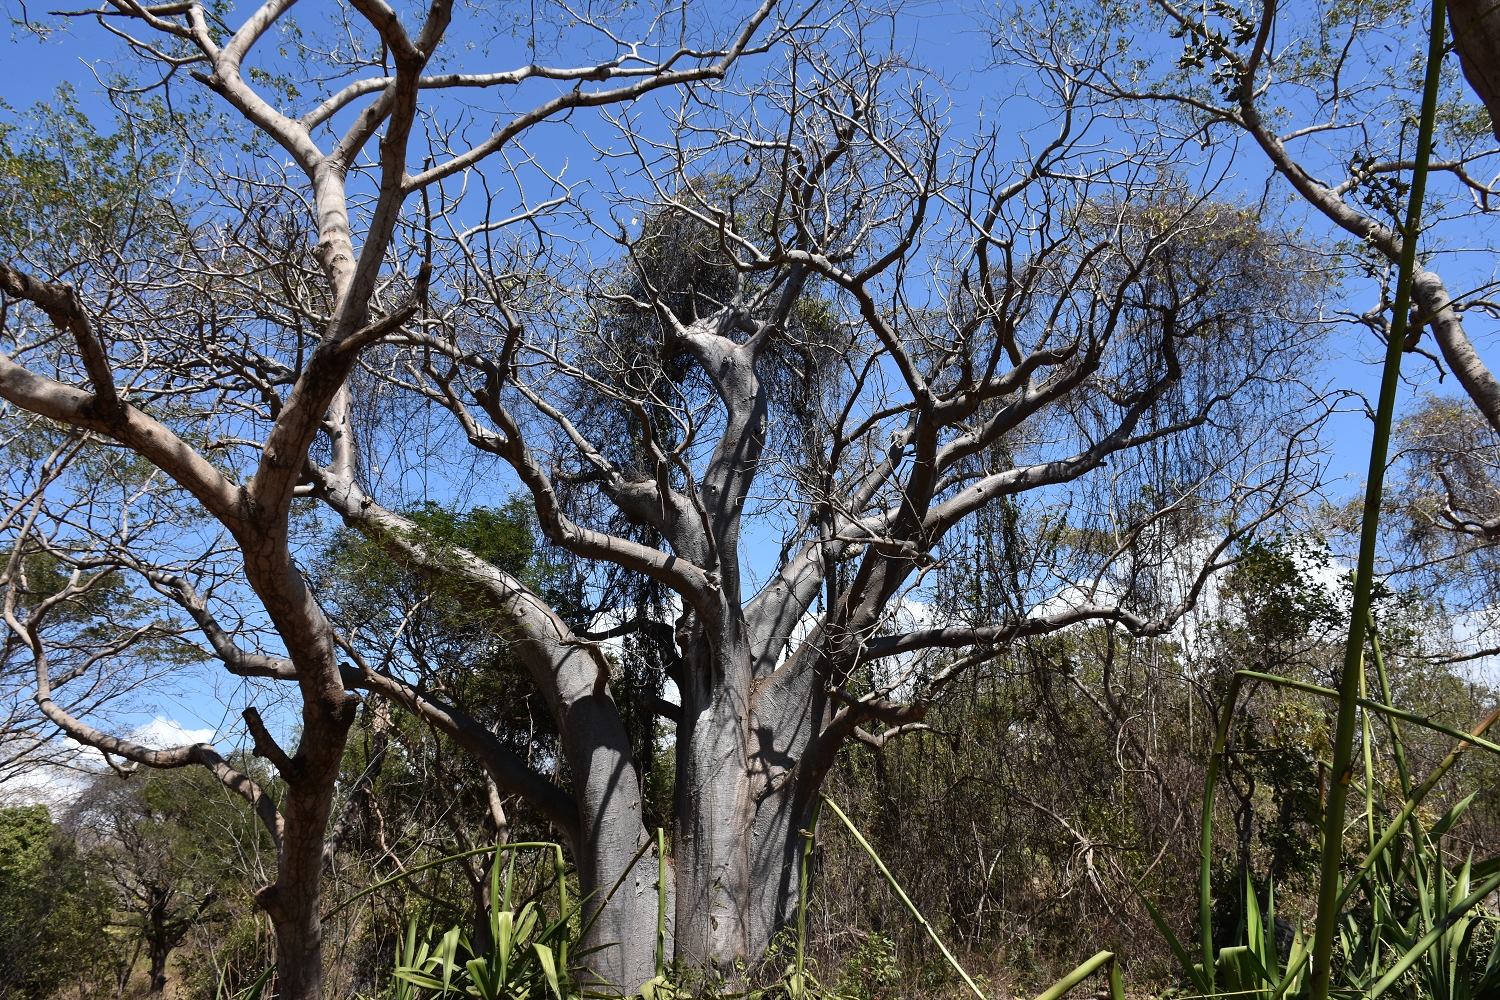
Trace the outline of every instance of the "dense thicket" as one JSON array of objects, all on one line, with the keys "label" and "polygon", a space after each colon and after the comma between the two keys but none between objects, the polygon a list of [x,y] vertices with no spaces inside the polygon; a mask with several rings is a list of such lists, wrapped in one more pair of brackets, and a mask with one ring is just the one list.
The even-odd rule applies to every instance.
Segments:
[{"label": "dense thicket", "polygon": [[[962,960],[995,988],[1033,992],[1098,947],[1122,951],[1134,989],[1162,989],[1176,978],[1170,955],[1140,902],[1147,897],[1181,930],[1196,921],[1197,814],[1212,730],[1232,670],[1246,667],[1327,686],[1336,672],[1348,601],[1322,543],[1283,538],[1252,544],[1182,638],[1140,640],[1104,625],[1031,641],[952,686],[920,731],[879,748],[854,744],[842,754],[827,787]],[[269,861],[268,846],[245,812],[214,783],[175,772],[129,779],[101,774],[55,827],[40,808],[8,810],[5,864],[11,925],[40,946],[11,952],[12,995],[93,997],[146,991],[159,968],[172,995],[206,997],[246,987],[267,961],[268,930],[243,881]],[[549,840],[548,824],[523,802],[497,793],[475,762],[444,737],[372,699],[356,722],[345,764],[325,895],[336,901],[434,860],[501,839]],[[1216,852],[1217,932],[1232,941],[1246,875],[1259,893],[1274,885],[1283,921],[1310,918],[1331,720],[1326,702],[1264,687],[1244,702],[1227,766]],[[824,985],[859,1000],[957,995],[962,986],[847,832],[825,813],[813,859],[812,954]],[[390,883],[335,917],[329,973],[339,993],[377,996],[393,988],[392,970],[408,925],[482,927],[488,872],[484,857],[468,856]],[[1496,707],[1495,693],[1434,662],[1453,648],[1427,601],[1413,593],[1387,592],[1379,604],[1385,655],[1398,702],[1460,728]],[[486,648],[503,648],[503,626],[478,614],[464,620],[414,619],[408,641],[433,669],[426,682],[476,710],[515,667]],[[343,614],[378,615],[387,590],[423,584],[350,535],[331,537],[322,580]],[[432,508],[417,513],[525,573],[557,573],[535,550],[524,507],[455,516]],[[1469,789],[1484,790],[1446,846],[1456,856],[1492,857],[1500,847],[1496,765],[1472,758],[1449,775],[1428,820]],[[521,702],[489,725],[542,755],[548,744]],[[1445,740],[1408,740],[1408,765],[1420,773],[1447,751]],[[542,890],[553,873],[546,857],[526,855],[518,875],[528,892]],[[425,643],[462,634],[462,668]],[[756,976],[776,976],[790,946],[783,941]]]}]

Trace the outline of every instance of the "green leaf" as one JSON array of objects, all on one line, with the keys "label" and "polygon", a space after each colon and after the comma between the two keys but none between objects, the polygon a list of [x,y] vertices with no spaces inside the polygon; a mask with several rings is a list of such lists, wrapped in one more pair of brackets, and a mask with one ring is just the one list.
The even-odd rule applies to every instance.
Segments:
[{"label": "green leaf", "polygon": [[508,964],[513,942],[514,914],[507,910],[501,910],[496,925],[496,953],[503,965]]},{"label": "green leaf", "polygon": [[553,994],[561,1000],[561,991],[553,955],[551,948],[541,943],[537,943],[533,946],[543,970],[544,975]]},{"label": "green leaf", "polygon": [[537,920],[537,912],[533,903],[527,903],[518,916],[514,933],[514,939],[516,943],[523,944],[529,939]]},{"label": "green leaf", "polygon": [[496,1000],[498,993],[497,984],[491,981],[487,964],[481,957],[467,961],[466,966],[472,985],[470,992],[474,993],[484,1000]]},{"label": "green leaf", "polygon": [[1428,835],[1435,839],[1444,835],[1462,816],[1467,810],[1475,797],[1476,793],[1472,793],[1454,805],[1438,820],[1434,823]]},{"label": "green leaf", "polygon": [[1157,909],[1144,895],[1139,895],[1146,907],[1151,918],[1168,943],[1169,947],[1183,968],[1187,977],[1200,993],[1208,994],[1212,991],[1206,977],[1198,965],[1193,963],[1181,942],[1166,923]]},{"label": "green leaf", "polygon": [[462,932],[460,927],[455,926],[445,933],[435,954],[442,967],[442,990],[445,995],[451,988],[452,975],[456,969],[456,955],[459,937]]},{"label": "green leaf", "polygon": [[444,989],[444,981],[410,968],[397,968],[393,974],[398,979],[426,989]]}]

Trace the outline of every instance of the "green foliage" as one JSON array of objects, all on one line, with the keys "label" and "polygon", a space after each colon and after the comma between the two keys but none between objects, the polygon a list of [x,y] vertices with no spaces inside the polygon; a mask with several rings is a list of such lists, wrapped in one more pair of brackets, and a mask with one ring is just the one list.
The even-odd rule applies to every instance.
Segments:
[{"label": "green foliage", "polygon": [[1303,537],[1275,536],[1255,539],[1244,546],[1236,563],[1225,579],[1224,594],[1235,614],[1222,618],[1220,627],[1242,629],[1243,649],[1234,650],[1257,658],[1241,664],[1250,669],[1271,670],[1289,665],[1311,645],[1329,640],[1347,625],[1347,610],[1339,600],[1339,595],[1316,577],[1331,568],[1333,558],[1325,543]]},{"label": "green foliage", "polygon": [[109,772],[99,777],[70,811],[69,822],[84,843],[92,845],[91,859],[109,878],[116,891],[115,927],[128,940],[141,942],[150,964],[147,972],[157,985],[165,980],[168,956],[195,928],[206,931],[231,922],[250,902],[243,883],[243,872],[225,860],[258,844],[269,852],[269,838],[246,807],[205,770],[196,768],[142,773],[127,781]]},{"label": "green foliage", "polygon": [[1474,1000],[1500,992],[1500,941],[1494,934],[1497,918],[1475,906],[1495,888],[1490,880],[1477,899],[1470,899],[1480,880],[1491,879],[1500,868],[1500,857],[1475,865],[1471,855],[1455,867],[1445,859],[1441,839],[1465,813],[1473,799],[1472,795],[1456,803],[1430,827],[1414,824],[1411,835],[1393,845],[1361,886],[1362,902],[1342,915],[1339,929],[1342,964],[1336,971],[1346,987],[1371,994],[1399,983],[1415,987],[1432,1000]]},{"label": "green foliage", "polygon": [[0,999],[45,1000],[64,984],[114,974],[115,940],[106,932],[115,894],[94,864],[52,822],[45,806],[0,809]]},{"label": "green foliage", "polygon": [[1170,942],[1188,980],[1197,991],[1212,995],[1216,981],[1226,994],[1247,997],[1251,1000],[1274,1000],[1278,994],[1293,997],[1302,995],[1305,977],[1301,967],[1307,955],[1307,941],[1300,924],[1294,930],[1286,967],[1282,966],[1277,943],[1274,884],[1267,890],[1267,904],[1263,914],[1253,883],[1247,879],[1244,886],[1240,924],[1236,932],[1237,944],[1221,949],[1215,958],[1215,980],[1205,976],[1202,962],[1192,962],[1186,950],[1154,908],[1150,908],[1152,918],[1158,929]]},{"label": "green foliage", "polygon": [[[352,946],[332,967],[350,991],[371,992],[376,973],[406,949],[409,918],[420,926],[465,924],[474,947],[484,950],[489,916],[481,903],[488,878],[482,858],[465,857],[428,869],[428,861],[493,840],[500,832],[483,768],[454,742],[376,698],[369,700],[351,732],[342,770],[343,816],[331,896],[347,898],[375,883],[382,887],[367,900],[338,914]],[[552,759],[565,786],[569,775],[561,762],[552,712],[537,693],[528,670],[510,648],[511,637],[487,590],[452,575],[435,578],[416,573],[390,555],[379,542],[343,529],[327,540],[316,567],[318,586],[339,627],[359,646],[370,663],[424,685],[482,722],[525,760]],[[573,608],[566,568],[540,546],[531,505],[519,497],[499,507],[458,511],[429,502],[406,510],[421,543],[438,551],[464,549],[521,580],[566,616]],[[505,801],[505,833],[512,839],[546,839],[553,831],[524,801]],[[387,875],[420,869],[421,879],[385,882]],[[539,871],[528,872],[532,880],[547,877]]]},{"label": "green foliage", "polygon": [[457,992],[485,1000],[567,999],[569,953],[576,955],[577,912],[569,908],[561,881],[558,913],[549,921],[534,900],[518,906],[514,891],[514,855],[501,882],[499,861],[490,866],[490,904],[487,912],[489,948],[476,947],[466,928],[459,924],[446,929],[434,945],[431,931],[418,943],[416,918],[411,918],[393,975],[395,1000],[415,1000]]},{"label": "green foliage", "polygon": [[78,282],[75,266],[106,246],[110,254],[132,255],[168,238],[188,204],[184,198],[166,198],[158,186],[171,177],[178,158],[168,148],[170,125],[165,106],[151,102],[133,106],[129,115],[120,115],[115,133],[101,134],[80,107],[71,85],[61,84],[51,104],[42,104],[0,123],[0,251],[8,258],[21,257],[50,275]]},{"label": "green foliage", "polygon": [[[201,648],[179,637],[169,601],[155,596],[144,596],[122,573],[115,570],[80,571],[78,585],[84,588],[83,592],[55,606],[46,619],[50,642],[68,649],[86,650],[111,643],[123,627],[134,629],[139,635],[125,656],[159,664],[185,665],[204,661]],[[61,592],[69,583],[73,567],[49,552],[33,552],[24,557],[21,573],[12,591],[19,613]],[[53,654],[54,664],[66,662],[67,651]]]},{"label": "green foliage", "polygon": [[856,1000],[894,1000],[899,997],[902,973],[894,941],[884,932],[874,932],[865,937],[846,957],[838,982],[838,993]]},{"label": "green foliage", "polygon": [[[1475,909],[1500,885],[1500,858],[1481,865],[1488,879],[1474,887],[1472,855],[1453,871],[1442,851],[1442,839],[1466,813],[1475,796],[1464,797],[1428,827],[1417,821],[1417,807],[1469,745],[1496,749],[1476,735],[1458,745],[1419,786],[1412,787],[1405,741],[1393,715],[1385,659],[1373,617],[1367,615],[1369,652],[1378,673],[1383,704],[1361,698],[1364,765],[1365,826],[1369,839],[1368,855],[1353,874],[1341,873],[1331,912],[1336,916],[1340,960],[1337,973],[1347,990],[1373,998],[1404,979],[1427,995],[1448,1000],[1468,1000],[1500,988],[1500,951],[1492,942],[1487,953],[1474,948],[1475,933],[1496,918]],[[1218,948],[1211,933],[1212,865],[1209,855],[1217,772],[1211,763],[1206,783],[1200,885],[1202,939],[1199,963],[1194,963],[1154,907],[1151,917],[1171,946],[1193,987],[1202,993],[1256,991],[1270,1000],[1283,996],[1315,995],[1320,985],[1306,967],[1313,958],[1299,926],[1284,970],[1275,966],[1274,919],[1270,914],[1263,925],[1253,885],[1247,879],[1235,944]],[[1229,687],[1211,761],[1227,755],[1242,682],[1270,682],[1275,686],[1313,692],[1330,701],[1340,700],[1339,692],[1258,672],[1238,671]],[[1375,710],[1389,734],[1388,752],[1400,777],[1395,790],[1399,808],[1384,807],[1386,788],[1376,783],[1377,747],[1371,712]],[[1438,724],[1405,711],[1399,717],[1429,728]],[[1362,657],[1356,691],[1367,688]],[[1362,899],[1353,909],[1345,909],[1357,891]],[[1351,768],[1343,784],[1355,786]],[[1340,848],[1346,838],[1340,825]]]},{"label": "green foliage", "polygon": [[[450,574],[432,576],[415,573],[390,554],[378,541],[341,529],[324,549],[316,572],[341,627],[367,648],[370,661],[408,671],[426,684],[440,686],[458,705],[493,728],[521,754],[550,751],[553,734],[550,713],[527,694],[533,687],[522,663],[511,654],[504,619],[482,586]],[[534,515],[524,499],[517,497],[502,507],[454,511],[428,501],[404,512],[421,530],[423,543],[456,552],[460,547],[521,580],[555,605],[566,609],[563,568],[547,561],[537,545]],[[391,646],[388,637],[399,637]]]}]

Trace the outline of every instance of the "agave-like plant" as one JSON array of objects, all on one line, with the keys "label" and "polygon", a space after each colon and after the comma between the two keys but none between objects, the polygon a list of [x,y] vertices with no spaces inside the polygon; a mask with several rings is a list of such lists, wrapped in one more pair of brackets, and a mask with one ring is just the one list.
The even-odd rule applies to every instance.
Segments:
[{"label": "agave-like plant", "polygon": [[[1500,923],[1480,906],[1500,885],[1500,858],[1450,868],[1441,850],[1441,839],[1469,808],[1473,795],[1457,803],[1428,828],[1417,819],[1417,807],[1471,746],[1500,754],[1500,747],[1483,736],[1500,718],[1499,709],[1466,734],[1394,707],[1374,619],[1367,621],[1371,657],[1378,672],[1381,700],[1367,698],[1364,661],[1358,663],[1358,706],[1365,710],[1363,725],[1365,815],[1370,844],[1365,860],[1341,882],[1336,901],[1341,991],[1374,1000],[1399,982],[1414,980],[1422,996],[1440,1000],[1481,1000],[1500,996],[1500,934],[1481,967],[1476,944],[1479,929]],[[1299,926],[1285,966],[1280,966],[1274,943],[1274,891],[1263,917],[1255,891],[1247,880],[1236,945],[1215,951],[1209,921],[1213,798],[1219,763],[1226,752],[1236,698],[1243,682],[1259,681],[1337,700],[1339,692],[1253,671],[1237,671],[1233,680],[1208,769],[1203,809],[1199,961],[1193,958],[1148,899],[1144,903],[1198,995],[1254,996],[1257,1000],[1279,1000],[1310,995],[1309,947]],[[1408,771],[1398,719],[1457,738],[1459,742],[1424,781],[1414,786]],[[1391,820],[1377,803],[1372,719],[1384,718],[1403,797]],[[1347,906],[1358,892],[1368,905],[1351,911]]]},{"label": "agave-like plant", "polygon": [[[1282,996],[1299,997],[1304,992],[1303,973],[1299,971],[1286,975],[1281,965],[1276,945],[1274,883],[1268,886],[1266,907],[1263,919],[1254,887],[1247,874],[1245,890],[1244,934],[1245,944],[1221,949],[1217,960],[1226,993],[1239,994],[1253,1000],[1272,1000],[1284,979],[1288,979]],[[1305,962],[1307,941],[1300,920],[1294,932],[1287,964],[1287,970],[1300,970]]]},{"label": "agave-like plant", "polygon": [[1282,966],[1276,945],[1274,884],[1268,887],[1266,909],[1262,911],[1254,887],[1247,874],[1240,925],[1236,935],[1237,944],[1220,949],[1213,954],[1214,975],[1205,974],[1203,961],[1194,962],[1180,940],[1149,900],[1142,898],[1154,923],[1167,941],[1195,993],[1208,997],[1218,993],[1248,1000],[1278,1000],[1282,997],[1296,998],[1306,995],[1305,970],[1307,955],[1307,938],[1300,921],[1296,927],[1286,966]]},{"label": "agave-like plant", "polygon": [[409,923],[406,939],[392,974],[395,980],[394,1000],[416,1000],[458,992],[485,1000],[567,1000],[567,961],[574,932],[561,863],[558,868],[559,913],[548,922],[535,902],[528,902],[518,909],[513,905],[514,852],[501,883],[499,859],[491,867],[491,887],[488,917],[491,949],[479,954],[461,924],[449,928],[433,943],[431,929],[419,943],[415,918]]},{"label": "agave-like plant", "polygon": [[1436,1000],[1479,1000],[1500,995],[1500,935],[1493,936],[1487,956],[1480,956],[1477,935],[1487,924],[1492,930],[1499,921],[1477,905],[1494,887],[1500,859],[1491,859],[1476,865],[1471,854],[1462,864],[1450,869],[1438,849],[1441,837],[1462,816],[1472,801],[1472,794],[1455,805],[1428,830],[1415,829],[1408,853],[1386,858],[1376,867],[1380,877],[1367,882],[1364,892],[1369,904],[1368,921],[1356,920],[1354,914],[1345,914],[1340,929],[1341,946],[1346,957],[1342,978],[1347,988],[1376,997],[1403,980],[1417,987],[1421,995]]}]

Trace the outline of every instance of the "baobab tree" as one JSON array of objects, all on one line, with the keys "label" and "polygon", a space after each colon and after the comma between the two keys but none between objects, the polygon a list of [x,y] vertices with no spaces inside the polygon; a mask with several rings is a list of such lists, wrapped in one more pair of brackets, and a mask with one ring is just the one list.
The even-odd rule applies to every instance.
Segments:
[{"label": "baobab tree", "polygon": [[[10,263],[0,271],[11,312],[0,393],[11,404],[141,457],[147,485],[103,518],[86,488],[48,493],[14,537],[16,552],[47,551],[75,568],[58,599],[16,603],[6,620],[32,653],[41,709],[73,738],[145,767],[206,765],[247,798],[279,843],[278,875],[258,896],[278,931],[278,990],[299,998],[319,992],[319,886],[339,759],[359,692],[372,692],[443,732],[481,763],[497,788],[545,816],[570,848],[591,911],[589,969],[626,993],[654,974],[658,885],[674,899],[670,955],[729,976],[758,957],[795,907],[797,854],[822,782],[848,740],[880,745],[915,729],[948,684],[1027,638],[1091,624],[1151,637],[1166,634],[1246,537],[1316,487],[1320,402],[1307,384],[1324,279],[1294,241],[1256,211],[1184,181],[1179,149],[1125,129],[1060,73],[1027,105],[1046,135],[989,127],[950,147],[936,82],[864,43],[858,12],[754,11],[721,43],[624,46],[604,20],[568,15],[611,38],[609,58],[583,69],[428,75],[450,17],[440,2],[413,35],[390,9],[362,0],[346,17],[383,46],[351,73],[394,58],[395,74],[357,78],[301,119],[287,117],[251,85],[264,78],[284,105],[313,84],[240,74],[246,52],[291,6],[270,4],[224,41],[198,4],[114,10],[167,40],[150,52],[183,63],[295,164],[226,172],[175,256],[100,272],[99,288],[65,286]],[[299,749],[288,754],[253,707],[243,713],[256,748],[288,786],[280,804],[206,744],[155,752],[98,730],[51,701],[44,623],[104,569],[132,573],[183,609],[230,673],[294,685],[302,700]],[[297,511],[327,510],[418,573],[463,584],[434,594],[484,602],[550,713],[559,755],[549,775],[427,684],[390,635],[341,622],[301,576]],[[600,614],[571,621],[526,579],[430,532],[406,510],[401,475],[436,456],[468,497],[522,495],[552,551],[570,561]],[[627,635],[650,645],[680,698],[651,703],[669,721],[676,760],[671,859],[653,856],[608,641]],[[520,144],[528,129],[587,106],[603,109],[582,133],[598,155],[594,197]],[[500,113],[472,143],[473,110],[439,107],[418,119],[429,90],[515,85],[530,80],[574,82],[525,113]],[[142,541],[129,530],[131,502],[163,503],[185,492],[217,541],[204,550]],[[244,600],[218,567],[237,560],[267,627],[232,609]],[[330,146],[313,138],[354,101],[366,102]],[[767,47],[776,58],[755,84],[733,65]],[[1002,568],[999,586],[972,587],[976,558]],[[345,185],[358,167],[370,181],[363,203]]]},{"label": "baobab tree", "polygon": [[[602,22],[583,21],[588,40],[571,47],[586,63],[548,67],[532,59],[509,71],[433,73],[464,48],[453,32],[488,30],[486,25],[455,26],[451,1],[434,0],[414,25],[381,0],[331,10],[350,32],[324,52],[310,45],[292,59],[320,82],[343,85],[299,115],[291,110],[298,97],[274,71],[275,50],[257,65],[267,33],[293,32],[290,0],[270,0],[232,25],[198,2],[149,6],[125,0],[103,6],[96,16],[171,76],[181,69],[242,120],[251,152],[270,144],[298,175],[301,213],[268,222],[253,206],[237,221],[254,232],[297,227],[298,263],[309,240],[317,271],[293,276],[316,285],[317,303],[294,350],[295,371],[250,350],[226,365],[211,331],[254,322],[259,309],[233,317],[217,310],[216,281],[227,275],[255,280],[266,273],[246,248],[188,229],[171,253],[132,258],[133,242],[103,248],[93,269],[74,263],[36,274],[23,258],[0,261],[0,290],[6,297],[5,353],[0,360],[0,395],[14,408],[125,449],[165,477],[231,540],[246,584],[275,632],[277,657],[238,648],[185,573],[164,568],[132,524],[132,508],[155,492],[150,478],[106,520],[90,517],[105,546],[87,558],[71,552],[72,581],[49,595],[27,599],[23,574],[27,544],[57,535],[35,529],[47,506],[39,496],[9,530],[20,538],[6,572],[6,623],[35,659],[36,701],[45,716],[73,739],[130,763],[153,767],[206,766],[251,804],[277,843],[276,879],[256,895],[276,929],[278,995],[316,997],[322,988],[319,894],[327,827],[344,743],[358,701],[344,681],[335,636],[295,562],[290,514],[315,439],[332,442],[334,470],[354,457],[345,425],[350,404],[347,378],[361,351],[418,315],[429,282],[424,268],[401,303],[382,298],[390,279],[381,275],[409,196],[511,149],[538,125],[581,109],[634,100],[662,87],[725,74],[737,59],[778,33],[771,1],[749,11],[730,30],[663,39],[649,18],[639,42],[623,39]],[[45,641],[46,621],[88,593],[116,566],[128,566],[185,605],[229,671],[269,673],[295,684],[301,700],[299,745],[290,754],[279,747],[252,708],[245,715],[259,751],[275,765],[287,788],[279,803],[206,743],[156,750],[97,729],[55,700]],[[411,140],[426,97],[453,88],[480,94],[503,89],[531,106],[498,112],[482,140],[424,165],[412,159]],[[195,416],[180,404],[193,389],[214,394],[221,379],[260,391],[243,415],[245,452],[229,455],[242,439],[195,441]],[[211,218],[205,231],[228,237],[237,222]],[[149,315],[124,316],[117,296],[134,299]],[[54,358],[52,327],[71,339],[70,349]],[[175,345],[164,357],[154,354],[164,332]],[[201,553],[177,562],[177,571],[201,565]],[[608,54],[592,59],[588,47],[602,39]]]},{"label": "baobab tree", "polygon": [[[913,731],[946,685],[1022,640],[1095,620],[1142,635],[1165,634],[1243,537],[1309,489],[1314,420],[1296,376],[1315,331],[1319,282],[1305,256],[1248,208],[1189,194],[1145,148],[1082,168],[1098,113],[1061,87],[1049,145],[1017,165],[998,153],[999,135],[946,159],[940,114],[916,76],[855,46],[840,54],[828,46],[792,48],[783,69],[749,91],[696,87],[663,136],[622,113],[608,158],[639,185],[586,217],[619,254],[604,267],[544,268],[545,248],[530,238],[497,245],[457,197],[426,207],[419,231],[446,281],[425,317],[362,356],[368,398],[383,427],[435,407],[450,414],[457,441],[509,469],[552,545],[600,578],[599,626],[571,628],[520,580],[424,534],[352,474],[314,473],[313,494],[419,572],[485,587],[552,711],[572,778],[571,799],[533,770],[506,785],[560,821],[576,822],[580,871],[613,869],[646,844],[641,799],[603,642],[626,633],[651,639],[680,702],[663,705],[676,755],[672,870],[677,958],[725,971],[758,955],[793,912],[798,846],[824,777],[848,739],[879,745]],[[653,882],[639,877],[597,936],[626,984],[650,976],[655,934]],[[976,544],[1008,548],[1012,585],[978,599],[963,584]],[[412,686],[381,679],[382,691],[458,737],[459,709],[424,707]],[[607,584],[623,576],[671,596],[653,605]],[[1065,541],[1026,513],[1069,508]],[[1005,515],[1025,525],[997,544]],[[373,635],[365,662],[387,646]]]}]

